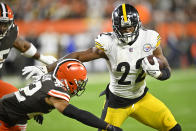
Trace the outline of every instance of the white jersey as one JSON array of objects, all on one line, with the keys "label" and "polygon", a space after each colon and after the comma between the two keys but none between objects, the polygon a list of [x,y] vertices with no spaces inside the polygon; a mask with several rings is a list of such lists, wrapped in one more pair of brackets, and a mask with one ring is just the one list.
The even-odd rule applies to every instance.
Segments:
[{"label": "white jersey", "polygon": [[160,36],[157,32],[152,30],[140,29],[138,38],[137,39],[131,46],[129,45],[125,45],[117,39],[117,38],[114,32],[104,33],[100,34],[95,40],[95,44],[98,49],[104,50],[105,53],[109,59],[107,62],[107,66],[109,70],[110,76],[110,83],[109,88],[112,93],[118,96],[125,98],[133,99],[139,97],[143,94],[146,84],[145,80],[143,80],[146,74],[142,70],[141,68],[137,69],[136,68],[136,62],[140,59],[146,56],[151,55],[152,55],[154,50],[159,46],[160,42]]}]

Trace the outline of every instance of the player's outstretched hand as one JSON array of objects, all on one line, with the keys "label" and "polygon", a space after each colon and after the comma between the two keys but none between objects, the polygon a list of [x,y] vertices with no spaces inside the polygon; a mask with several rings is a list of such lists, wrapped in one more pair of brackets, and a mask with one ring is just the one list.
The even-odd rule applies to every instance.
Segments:
[{"label": "player's outstretched hand", "polygon": [[43,123],[43,119],[44,119],[42,115],[36,115],[35,117],[34,115],[34,119],[38,124],[42,124]]},{"label": "player's outstretched hand", "polygon": [[35,80],[38,78],[41,78],[39,77],[47,73],[48,73],[46,66],[27,66],[23,68],[22,71],[22,75],[28,75],[26,76],[26,80],[27,80],[31,78]]},{"label": "player's outstretched hand", "polygon": [[120,128],[112,125],[110,125],[107,127],[107,131],[124,131]]}]

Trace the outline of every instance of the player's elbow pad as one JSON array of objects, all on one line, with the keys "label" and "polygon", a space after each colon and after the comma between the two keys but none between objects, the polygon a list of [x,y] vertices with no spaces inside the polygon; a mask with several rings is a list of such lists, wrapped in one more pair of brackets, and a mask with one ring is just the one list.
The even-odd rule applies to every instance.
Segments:
[{"label": "player's elbow pad", "polygon": [[158,79],[159,80],[166,80],[170,78],[171,74],[169,68],[166,67],[161,70],[162,74]]},{"label": "player's elbow pad", "polygon": [[62,112],[64,115],[77,120],[89,126],[90,126],[101,129],[106,129],[107,125],[108,124],[104,121],[98,118],[89,112],[84,110],[79,109],[76,107],[70,104],[64,109],[64,111]]}]

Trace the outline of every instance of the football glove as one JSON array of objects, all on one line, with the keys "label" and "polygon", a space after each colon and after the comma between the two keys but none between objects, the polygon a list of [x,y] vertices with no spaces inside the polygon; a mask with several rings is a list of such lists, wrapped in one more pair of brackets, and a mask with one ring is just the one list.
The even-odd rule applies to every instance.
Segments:
[{"label": "football glove", "polygon": [[149,63],[148,59],[147,58],[146,56],[142,61],[142,67],[145,72],[149,75],[155,78],[158,78],[161,74],[161,72],[159,68],[159,64],[157,58],[155,57],[153,57],[154,63],[153,65]]},{"label": "football glove", "polygon": [[109,124],[108,128],[107,126],[107,131],[124,131],[120,128]]},{"label": "football glove", "polygon": [[44,119],[42,115],[36,115],[35,117],[34,115],[34,119],[38,124],[42,124],[43,123],[43,119]]},{"label": "football glove", "polygon": [[43,75],[47,73],[48,73],[46,66],[27,66],[23,68],[22,71],[22,75],[24,75],[28,74],[25,79],[28,80],[31,78],[34,80],[37,80],[38,79]]},{"label": "football glove", "polygon": [[46,56],[41,54],[39,60],[41,62],[47,65],[50,64],[51,64],[57,61],[57,59],[55,57],[51,56]]}]

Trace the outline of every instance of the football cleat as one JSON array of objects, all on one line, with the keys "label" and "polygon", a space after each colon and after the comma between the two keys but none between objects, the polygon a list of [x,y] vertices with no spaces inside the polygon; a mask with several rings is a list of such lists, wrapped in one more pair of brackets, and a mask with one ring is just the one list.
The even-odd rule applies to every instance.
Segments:
[{"label": "football cleat", "polygon": [[[79,61],[75,59],[67,59],[58,63],[53,73],[53,77],[57,79],[63,84],[66,89],[70,94],[70,96],[74,96],[75,95],[79,96],[84,92],[86,84],[88,79],[87,78],[87,71],[84,65]],[[79,91],[81,91],[80,93],[79,95]]]},{"label": "football cleat", "polygon": [[9,6],[7,4],[0,2],[0,39],[4,38],[5,37],[7,32],[9,31],[12,26],[14,22],[13,23],[14,19],[14,15],[13,12]]}]

